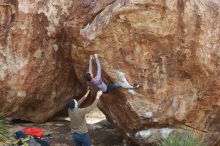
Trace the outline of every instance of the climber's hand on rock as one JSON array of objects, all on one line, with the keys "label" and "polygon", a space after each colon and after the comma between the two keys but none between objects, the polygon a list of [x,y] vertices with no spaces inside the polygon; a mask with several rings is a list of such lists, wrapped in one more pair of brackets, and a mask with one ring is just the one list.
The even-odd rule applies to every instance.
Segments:
[{"label": "climber's hand on rock", "polygon": [[94,59],[93,58],[93,55],[90,55],[90,60]]},{"label": "climber's hand on rock", "polygon": [[94,54],[95,59],[99,58],[98,57],[98,54]]}]

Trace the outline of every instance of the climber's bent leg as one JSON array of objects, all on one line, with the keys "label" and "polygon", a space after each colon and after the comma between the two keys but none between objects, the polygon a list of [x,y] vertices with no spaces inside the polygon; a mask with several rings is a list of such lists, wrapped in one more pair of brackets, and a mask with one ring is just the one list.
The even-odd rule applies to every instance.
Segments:
[{"label": "climber's bent leg", "polygon": [[139,84],[135,85],[131,85],[130,83],[126,81],[127,82],[119,82],[117,83],[121,86],[120,87],[127,89],[135,89],[140,87],[140,85]]},{"label": "climber's bent leg", "polygon": [[103,93],[109,93],[114,90],[120,87],[127,89],[135,89],[140,87],[140,85],[139,84],[135,85],[131,86],[133,85],[131,85],[127,82],[123,83],[125,82],[119,82],[115,83],[107,85],[107,91]]},{"label": "climber's bent leg", "polygon": [[135,89],[140,87],[140,85],[138,84],[132,86],[128,81],[125,76],[125,75],[126,74],[121,71],[117,71],[117,72],[119,79],[118,83],[120,86],[121,87],[127,89]]},{"label": "climber's bent leg", "polygon": [[122,86],[119,85],[121,84],[115,83],[111,84],[108,84],[107,87],[107,91],[103,93],[109,93],[114,90]]}]

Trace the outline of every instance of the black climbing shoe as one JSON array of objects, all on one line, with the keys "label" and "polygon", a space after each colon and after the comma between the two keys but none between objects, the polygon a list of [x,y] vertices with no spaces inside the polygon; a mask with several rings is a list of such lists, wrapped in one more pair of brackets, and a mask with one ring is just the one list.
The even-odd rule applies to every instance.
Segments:
[{"label": "black climbing shoe", "polygon": [[133,87],[133,89],[136,89],[140,87],[142,85],[138,84],[134,84]]}]

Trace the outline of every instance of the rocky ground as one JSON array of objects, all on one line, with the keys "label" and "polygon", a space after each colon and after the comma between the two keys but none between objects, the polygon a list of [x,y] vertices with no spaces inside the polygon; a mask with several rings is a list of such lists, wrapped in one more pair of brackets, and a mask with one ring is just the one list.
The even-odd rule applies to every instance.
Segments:
[{"label": "rocky ground", "polygon": [[[106,121],[105,117],[97,108],[95,111],[87,115],[87,117],[86,117],[89,129],[89,135],[90,135],[93,146],[135,146],[135,144],[128,143],[122,136],[110,123]],[[10,129],[11,133],[15,133],[17,131],[27,127],[35,127],[42,128],[45,130],[45,134],[51,134],[52,137],[49,140],[50,145],[53,146],[74,146],[71,139],[70,127],[70,123],[68,118],[62,117],[58,117],[60,118],[55,118],[45,123],[39,124],[28,122],[23,121],[15,120],[12,125],[12,128]]]}]

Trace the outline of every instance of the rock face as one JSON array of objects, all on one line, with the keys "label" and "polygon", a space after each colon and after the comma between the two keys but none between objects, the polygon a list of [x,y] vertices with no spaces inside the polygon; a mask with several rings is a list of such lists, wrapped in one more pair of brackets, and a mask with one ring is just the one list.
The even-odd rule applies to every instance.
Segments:
[{"label": "rock face", "polygon": [[10,0],[0,1],[0,70],[0,110],[2,114],[16,118],[20,118],[37,122],[44,121],[55,114],[56,112],[65,107],[67,100],[77,92],[78,86],[70,55],[71,45],[69,38],[66,33],[62,31],[65,18],[69,4],[67,2],[63,3],[56,1],[52,2],[43,0],[42,1]]},{"label": "rock face", "polygon": [[[110,121],[116,125],[127,137],[134,139],[137,143],[142,144],[153,141],[158,137],[165,137],[173,131],[178,131],[191,130],[207,138],[212,137],[209,141],[209,145],[213,145],[218,144],[219,133],[220,91],[219,69],[220,55],[220,30],[220,1],[208,0],[203,1],[199,0],[186,1],[182,0],[130,0],[126,1],[117,1],[108,6],[80,29],[80,33],[88,42],[83,49],[73,49],[72,56],[93,52],[99,53],[101,58],[103,78],[109,82],[114,82],[120,80],[123,76],[122,71],[130,83],[141,83],[142,87],[135,92],[131,92],[122,89],[107,95],[103,96],[100,106]],[[76,66],[76,70],[80,71],[85,70],[80,66]],[[73,64],[79,64],[75,58]],[[88,56],[86,56],[84,63],[86,63]]]},{"label": "rock face", "polygon": [[[0,115],[9,116],[15,118],[19,118],[36,122],[43,122],[65,107],[68,100],[72,97],[80,94],[86,90],[85,84],[81,84],[76,75],[73,63],[71,56],[71,49],[81,44],[75,39],[81,36],[79,34],[81,26],[91,18],[95,12],[87,13],[90,9],[94,7],[95,2],[85,1],[80,2],[69,0],[27,0],[4,0],[0,2],[0,111]],[[102,9],[111,2],[104,2],[97,3],[96,7],[101,7],[98,9]],[[79,61],[81,59],[77,56]]]},{"label": "rock face", "polygon": [[[7,1],[0,5],[1,12],[4,19],[1,19],[1,29],[0,76],[1,110],[5,114],[35,121],[43,121],[64,107],[70,96],[81,93],[82,89],[78,83],[83,83],[83,74],[86,70],[89,55],[93,53],[99,53],[102,66],[102,79],[109,83],[127,79],[128,82],[142,84],[142,87],[135,91],[122,89],[103,95],[99,106],[111,122],[127,137],[142,145],[155,141],[159,137],[165,137],[174,131],[190,130],[195,132],[205,139],[210,146],[218,145],[219,141],[220,123],[220,78],[219,74],[220,58],[220,1],[216,0],[116,0],[93,1],[87,0],[79,1],[44,0],[33,1],[19,0],[19,2]],[[71,61],[69,53],[71,48]]]}]

